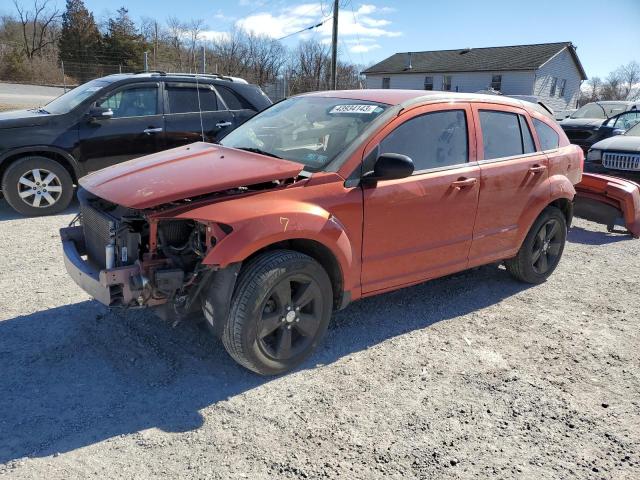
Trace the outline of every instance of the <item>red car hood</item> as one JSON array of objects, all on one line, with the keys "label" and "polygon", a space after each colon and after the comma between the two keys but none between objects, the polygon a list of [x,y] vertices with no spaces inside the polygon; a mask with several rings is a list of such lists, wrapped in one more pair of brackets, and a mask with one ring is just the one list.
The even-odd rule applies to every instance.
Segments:
[{"label": "red car hood", "polygon": [[142,157],[97,171],[82,178],[79,182],[81,186],[93,194],[118,205],[139,209],[149,208],[173,201],[228,189],[298,176],[303,168],[301,164],[207,143],[199,142],[189,145]]}]

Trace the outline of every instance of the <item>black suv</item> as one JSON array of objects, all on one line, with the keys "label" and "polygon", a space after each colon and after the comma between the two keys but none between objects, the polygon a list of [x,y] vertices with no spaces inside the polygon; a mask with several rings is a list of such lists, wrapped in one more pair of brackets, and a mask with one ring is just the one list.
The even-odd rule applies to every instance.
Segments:
[{"label": "black suv", "polygon": [[57,98],[41,108],[0,113],[0,175],[3,194],[10,205],[21,214],[32,216],[56,213],[66,208],[72,199],[75,180],[90,172],[133,158],[201,140],[214,143],[246,120],[272,103],[259,87],[237,78],[211,75],[167,74],[160,72],[149,72],[140,74],[116,74],[93,80],[78,87]]}]

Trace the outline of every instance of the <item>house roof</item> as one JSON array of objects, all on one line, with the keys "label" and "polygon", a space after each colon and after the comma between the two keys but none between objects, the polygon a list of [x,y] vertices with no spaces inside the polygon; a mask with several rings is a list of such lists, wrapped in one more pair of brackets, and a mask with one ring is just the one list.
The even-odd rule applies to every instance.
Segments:
[{"label": "house roof", "polygon": [[[552,43],[464,49],[397,53],[363,71],[362,74],[405,73],[433,73],[495,71],[525,71],[536,70],[566,47],[570,52],[583,79],[588,78],[577,56],[575,48],[571,42]],[[411,69],[406,69],[408,53],[411,53]]]}]

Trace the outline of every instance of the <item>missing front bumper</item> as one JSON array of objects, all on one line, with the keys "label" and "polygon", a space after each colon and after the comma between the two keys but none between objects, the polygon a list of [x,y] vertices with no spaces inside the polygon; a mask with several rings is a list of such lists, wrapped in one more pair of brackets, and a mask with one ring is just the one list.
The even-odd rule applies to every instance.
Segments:
[{"label": "missing front bumper", "polygon": [[82,227],[76,226],[61,229],[60,233],[62,242],[65,267],[68,273],[75,282],[79,286],[99,302],[107,306],[127,306],[135,303],[137,298],[142,294],[142,288],[137,288],[137,285],[142,285],[141,279],[141,273],[138,265],[126,266],[107,270],[98,268],[82,257],[87,254]]}]

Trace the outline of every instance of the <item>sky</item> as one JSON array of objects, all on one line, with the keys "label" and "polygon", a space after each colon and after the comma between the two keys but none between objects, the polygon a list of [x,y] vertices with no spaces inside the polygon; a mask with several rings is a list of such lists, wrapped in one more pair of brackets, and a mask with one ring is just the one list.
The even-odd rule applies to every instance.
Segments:
[{"label": "sky", "polygon": [[[640,0],[536,0],[532,1],[512,0],[406,0],[402,1],[380,0],[340,0],[339,29],[339,49],[341,57],[358,64],[369,65],[398,52],[465,48],[570,41],[577,47],[577,53],[588,75],[604,77],[614,69],[633,60],[640,62]],[[104,20],[123,3],[135,20],[145,15],[163,21],[172,15],[184,20],[203,19],[206,25],[206,39],[218,38],[235,26],[276,38],[280,38],[326,19],[326,23],[316,29],[288,37],[282,42],[294,47],[300,39],[314,38],[330,43],[332,0],[311,1],[279,0],[129,0],[84,0],[87,7],[93,11],[97,20]],[[64,8],[64,0],[50,0],[60,8]]]}]

